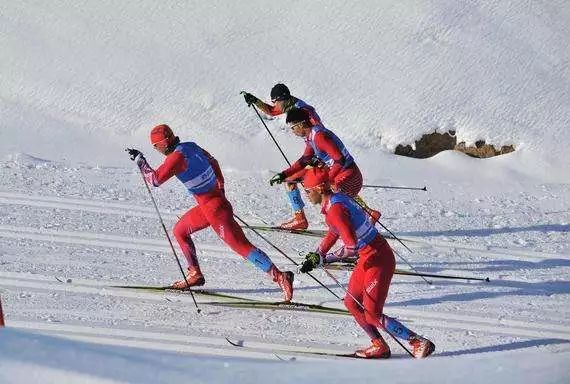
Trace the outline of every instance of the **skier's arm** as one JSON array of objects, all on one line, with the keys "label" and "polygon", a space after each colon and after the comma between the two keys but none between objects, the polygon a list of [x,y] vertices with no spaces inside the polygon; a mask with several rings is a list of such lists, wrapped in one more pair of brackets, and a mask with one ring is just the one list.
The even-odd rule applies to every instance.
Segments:
[{"label": "skier's arm", "polygon": [[333,140],[327,135],[323,132],[319,132],[315,134],[314,139],[315,144],[319,149],[327,154],[334,162],[330,168],[329,173],[329,179],[332,183],[338,174],[343,168],[345,163],[345,158],[342,154],[340,150]]},{"label": "skier's arm", "polygon": [[254,103],[254,105],[267,115],[274,116],[280,115],[284,113],[278,105],[271,105],[267,104],[258,98]]},{"label": "skier's arm", "polygon": [[[357,252],[356,247],[357,243],[357,239],[355,231],[351,224],[348,210],[340,204],[333,204],[327,213],[326,220],[328,226],[334,228],[338,234],[336,238],[340,237],[344,244],[344,252],[340,255],[336,255],[342,258],[352,257],[357,256]],[[331,243],[329,247],[325,251],[319,247],[319,251],[324,252],[323,255],[331,248],[334,243]],[[322,246],[325,240],[321,244]]]},{"label": "skier's arm", "polygon": [[336,233],[333,229],[329,227],[329,229],[317,249],[317,253],[318,253],[324,258],[326,254],[332,247],[335,244],[339,237],[338,233]]},{"label": "skier's arm", "polygon": [[146,181],[156,187],[161,185],[174,175],[185,171],[187,166],[182,153],[175,151],[167,156],[164,162],[155,170],[150,166],[144,157],[136,161]]},{"label": "skier's arm", "polygon": [[307,143],[303,155],[299,159],[288,168],[282,172],[286,178],[305,168],[311,161],[314,155],[314,151],[312,147]]}]

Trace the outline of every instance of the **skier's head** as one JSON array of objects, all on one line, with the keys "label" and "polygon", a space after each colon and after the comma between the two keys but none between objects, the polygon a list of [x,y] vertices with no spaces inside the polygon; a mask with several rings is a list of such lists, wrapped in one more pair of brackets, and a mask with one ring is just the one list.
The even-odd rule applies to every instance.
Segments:
[{"label": "skier's head", "polygon": [[161,124],[154,127],[151,131],[150,135],[150,139],[151,143],[155,149],[165,155],[171,153],[179,142],[179,138],[175,136],[173,132],[169,126],[165,124]]},{"label": "skier's head", "polygon": [[319,167],[315,167],[307,170],[304,176],[303,181],[303,185],[306,193],[310,201],[314,204],[321,204],[323,196],[331,193],[330,183],[329,181],[328,172],[325,168]]},{"label": "skier's head", "polygon": [[277,83],[271,90],[271,91],[270,95],[272,102],[283,101],[289,99],[291,95],[289,90],[287,86],[281,83]]},{"label": "skier's head", "polygon": [[310,115],[308,111],[304,109],[294,107],[287,112],[286,118],[286,122],[288,126],[292,129],[295,135],[302,137],[308,135],[310,131],[312,126],[310,120]]}]

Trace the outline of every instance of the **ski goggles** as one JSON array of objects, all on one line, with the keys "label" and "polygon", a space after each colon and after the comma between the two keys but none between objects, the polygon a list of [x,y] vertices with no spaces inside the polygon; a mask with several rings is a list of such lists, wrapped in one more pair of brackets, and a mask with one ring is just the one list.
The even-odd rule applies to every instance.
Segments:
[{"label": "ski goggles", "polygon": [[291,123],[293,124],[288,124],[288,127],[292,130],[303,125],[304,123],[305,125],[305,121],[300,121],[302,122]]}]

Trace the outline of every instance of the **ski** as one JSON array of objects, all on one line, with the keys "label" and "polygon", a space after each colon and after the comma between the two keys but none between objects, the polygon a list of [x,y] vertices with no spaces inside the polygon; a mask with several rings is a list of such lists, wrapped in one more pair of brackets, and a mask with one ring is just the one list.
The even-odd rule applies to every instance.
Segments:
[{"label": "ski", "polygon": [[[263,309],[310,312],[345,315],[350,315],[348,311],[344,309],[329,307],[317,304],[311,304],[296,302],[290,302],[276,301],[274,302],[237,296],[225,294],[213,291],[198,289],[193,289],[192,293],[196,295],[201,295],[221,298],[228,301],[211,301],[201,302],[200,304],[233,308]],[[115,288],[138,290],[161,292],[176,292],[182,294],[189,294],[189,290],[174,289],[169,286],[148,286],[126,285],[116,285],[110,287]]]},{"label": "ski", "polygon": [[295,302],[285,302],[247,301],[242,302],[238,301],[229,302],[207,302],[201,303],[208,305],[235,308],[262,309],[292,311],[305,312],[320,313],[340,315],[351,315],[348,311],[340,308],[328,307],[316,304],[310,304]]},{"label": "ski", "polygon": [[[354,353],[340,353],[334,352],[318,351],[295,349],[276,348],[272,348],[266,351],[273,354],[281,360],[290,361],[294,359],[284,359],[279,355],[283,354],[287,354],[313,356],[329,357],[348,358],[360,358]],[[257,348],[248,346],[244,344],[244,341],[234,341],[226,337],[227,342],[234,347],[239,348],[258,351],[264,348]]]},{"label": "ski", "polygon": [[[489,277],[480,278],[476,277],[470,277],[451,275],[438,274],[434,274],[404,270],[396,268],[394,274],[398,275],[419,276],[434,278],[445,279],[451,279],[471,281],[478,281],[491,282]],[[326,268],[330,270],[351,271],[353,270],[356,264],[354,263],[344,263],[340,262],[340,263],[325,264]]]},{"label": "ski", "polygon": [[320,229],[312,230],[305,230],[285,229],[277,226],[255,225],[247,225],[249,226],[242,225],[242,228],[263,231],[288,233],[301,235],[305,236],[316,237],[322,237],[326,234],[326,230],[318,230]]},{"label": "ski", "polygon": [[[114,285],[110,287],[112,288],[131,289],[135,290],[156,291],[170,292],[185,293],[189,293],[189,289],[177,289],[170,286],[155,286],[133,285]],[[196,295],[215,297],[246,302],[261,302],[260,300],[252,299],[244,297],[227,294],[209,290],[199,289],[192,289],[192,293]]]},{"label": "ski", "polygon": [[[262,231],[275,232],[288,233],[312,237],[324,237],[327,232],[327,229],[308,229],[304,230],[286,229],[276,226],[254,225],[242,225],[242,228]],[[394,236],[382,234],[383,237],[387,239],[395,240]],[[407,241],[413,241],[415,240],[405,239]]]}]

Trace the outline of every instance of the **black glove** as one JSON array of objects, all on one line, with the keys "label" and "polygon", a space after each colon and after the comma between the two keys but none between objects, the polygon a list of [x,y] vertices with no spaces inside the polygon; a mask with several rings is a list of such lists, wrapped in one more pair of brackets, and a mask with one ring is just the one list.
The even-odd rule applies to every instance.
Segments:
[{"label": "black glove", "polygon": [[258,98],[251,94],[246,92],[243,93],[243,94],[245,101],[249,107],[251,104],[255,103],[258,99]]},{"label": "black glove", "polygon": [[305,259],[300,269],[301,274],[302,273],[306,273],[311,271],[321,264],[321,257],[319,253],[314,252],[310,252],[306,254]]},{"label": "black glove", "polygon": [[272,186],[275,184],[280,184],[284,181],[286,177],[284,173],[282,172],[280,172],[272,177],[269,182],[270,182],[270,186]]},{"label": "black glove", "polygon": [[134,161],[137,157],[137,156],[141,155],[141,157],[143,156],[142,152],[141,152],[136,149],[132,148],[126,148],[125,151],[127,151],[131,160]]}]

